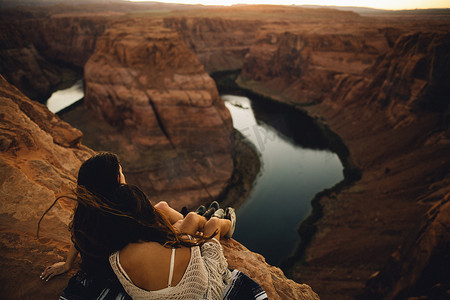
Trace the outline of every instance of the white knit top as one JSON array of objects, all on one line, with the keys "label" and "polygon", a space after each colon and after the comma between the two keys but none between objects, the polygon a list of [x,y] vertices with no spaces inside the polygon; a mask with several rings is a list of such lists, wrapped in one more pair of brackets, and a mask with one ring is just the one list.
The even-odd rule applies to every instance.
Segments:
[{"label": "white knit top", "polygon": [[190,299],[222,299],[222,294],[225,286],[229,283],[231,276],[225,256],[224,258],[222,247],[216,239],[213,239],[200,246],[191,247],[191,257],[183,277],[177,285],[154,291],[148,291],[135,286],[120,264],[119,251],[110,255],[109,260],[113,270],[127,293],[134,299],[175,299],[179,300]]}]

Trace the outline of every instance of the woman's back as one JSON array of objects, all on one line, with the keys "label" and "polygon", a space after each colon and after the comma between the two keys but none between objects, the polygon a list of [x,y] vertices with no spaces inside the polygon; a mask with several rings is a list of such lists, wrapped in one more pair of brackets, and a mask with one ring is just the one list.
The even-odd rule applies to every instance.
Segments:
[{"label": "woman's back", "polygon": [[[120,251],[120,263],[123,268],[135,285],[143,289],[150,291],[160,290],[168,287],[168,282],[170,270],[170,265],[172,253],[172,249],[164,247],[158,243],[154,242],[147,242],[145,243],[133,243],[128,245]],[[173,274],[171,286],[177,285],[180,281],[190,261],[191,255],[191,249],[186,247],[180,247],[175,250],[174,261]]]},{"label": "woman's back", "polygon": [[196,246],[189,248],[183,247],[175,249],[175,255],[172,284],[168,284],[169,278],[172,250],[164,247],[156,243],[150,242],[139,244],[130,244],[119,252],[113,253],[110,257],[110,263],[119,280],[129,295],[134,299],[178,299],[221,299],[224,287],[224,283],[228,281],[230,276],[220,243],[214,239],[200,247]]}]

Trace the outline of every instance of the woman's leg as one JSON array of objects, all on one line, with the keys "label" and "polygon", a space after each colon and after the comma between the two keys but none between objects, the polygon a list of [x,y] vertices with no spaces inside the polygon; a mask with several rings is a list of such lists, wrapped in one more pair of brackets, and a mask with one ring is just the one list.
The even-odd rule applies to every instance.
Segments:
[{"label": "woman's leg", "polygon": [[159,202],[153,206],[156,208],[168,218],[170,223],[173,225],[177,222],[183,219],[184,216],[179,212],[169,206],[167,202],[163,201]]}]

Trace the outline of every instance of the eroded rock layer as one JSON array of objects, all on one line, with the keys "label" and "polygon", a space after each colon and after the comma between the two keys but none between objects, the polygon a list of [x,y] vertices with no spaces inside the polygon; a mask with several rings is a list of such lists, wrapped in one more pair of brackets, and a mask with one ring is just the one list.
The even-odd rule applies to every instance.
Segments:
[{"label": "eroded rock layer", "polygon": [[23,94],[0,77],[0,165],[0,250],[2,274],[0,276],[2,282],[0,292],[4,299],[22,299],[38,293],[37,299],[55,298],[54,284],[46,290],[38,278],[45,265],[52,261],[58,261],[64,258],[64,249],[68,248],[69,237],[67,226],[74,203],[63,200],[58,203],[45,219],[41,229],[42,239],[38,241],[35,237],[38,221],[44,212],[53,202],[58,194],[68,190],[75,185],[78,170],[82,162],[95,152],[81,145],[82,133],[62,121],[41,104],[27,99]]},{"label": "eroded rock layer", "polygon": [[385,52],[389,46],[382,30],[361,25],[359,29],[351,31],[347,28],[339,30],[334,27],[328,28],[322,28],[323,24],[315,26],[308,24],[300,24],[296,26],[288,24],[284,26],[267,26],[259,31],[255,42],[251,47],[242,70],[240,80],[247,85],[254,83],[265,89],[278,91],[278,99],[299,104],[318,103],[330,96],[341,74],[359,75],[363,77],[365,69],[372,65],[379,55]]},{"label": "eroded rock layer", "polygon": [[264,20],[236,20],[218,17],[213,18],[205,17],[190,18],[184,17],[173,18],[164,18],[164,26],[176,30],[180,35],[188,47],[193,51],[208,73],[227,70],[236,70],[242,68],[244,59],[254,41],[256,33],[260,26],[264,24]]},{"label": "eroded rock layer", "polygon": [[[89,109],[121,131],[131,142],[121,148],[125,150],[121,155],[126,167],[133,164],[137,168],[128,168],[128,172],[141,174],[142,169],[147,167],[148,173],[144,179],[136,175],[132,177],[155,199],[164,199],[180,210],[181,206],[193,208],[200,203],[217,197],[225,187],[233,170],[231,151],[232,124],[230,115],[219,95],[214,82],[209,76],[195,56],[185,45],[176,32],[153,23],[129,21],[117,25],[107,30],[97,44],[96,50],[85,66],[85,106]],[[161,158],[157,165],[150,166],[137,163],[154,154]]]},{"label": "eroded rock layer", "polygon": [[109,21],[105,16],[79,16],[55,15],[48,13],[43,15],[37,14],[30,14],[25,18],[19,14],[14,18],[16,12],[1,11],[3,18],[9,17],[13,19],[0,21],[1,32],[0,39],[0,73],[4,75],[8,81],[16,86],[28,96],[34,100],[44,102],[55,88],[63,84],[67,77],[73,76],[73,69],[82,69],[87,60],[93,52],[97,38],[103,33]]}]

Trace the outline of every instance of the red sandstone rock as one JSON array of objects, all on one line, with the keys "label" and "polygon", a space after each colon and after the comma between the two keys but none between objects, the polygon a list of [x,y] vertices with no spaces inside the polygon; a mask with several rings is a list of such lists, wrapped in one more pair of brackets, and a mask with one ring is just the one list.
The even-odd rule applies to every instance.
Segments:
[{"label": "red sandstone rock", "polygon": [[54,284],[46,291],[38,276],[46,264],[62,259],[67,244],[69,240],[67,226],[74,203],[67,200],[60,201],[48,215],[41,228],[41,236],[46,237],[38,241],[35,237],[38,221],[42,214],[54,201],[57,194],[74,185],[78,169],[82,162],[91,156],[94,152],[80,144],[81,132],[71,127],[53,114],[44,106],[28,99],[19,91],[0,77],[0,117],[1,121],[0,138],[0,246],[1,282],[1,294],[3,299],[21,299],[33,297],[36,299],[55,298]]},{"label": "red sandstone rock", "polygon": [[61,78],[59,76],[60,70],[40,55],[33,44],[29,44],[21,38],[21,34],[18,28],[14,27],[9,24],[0,24],[2,33],[0,36],[2,46],[0,50],[0,72],[18,87],[25,91],[30,98],[38,100],[48,99],[51,89],[61,82]]},{"label": "red sandstone rock", "polygon": [[261,285],[266,292],[269,299],[319,299],[318,295],[314,293],[312,289],[307,284],[299,284],[287,278],[279,268],[268,265],[263,256],[250,252],[247,248],[232,239],[221,241],[230,268],[237,269],[244,273]]},{"label": "red sandstone rock", "polygon": [[[96,51],[85,66],[85,106],[129,137],[131,142],[129,154],[122,155],[126,172],[130,173],[134,181],[144,188],[154,201],[165,200],[178,209],[185,205],[192,208],[212,198],[217,197],[227,184],[233,170],[233,162],[231,154],[231,138],[232,128],[231,117],[219,95],[214,82],[208,75],[192,52],[185,46],[175,31],[161,27],[153,22],[126,21],[108,29],[97,43]],[[158,165],[145,175],[133,168],[127,169],[127,159],[150,150],[176,153],[167,158],[162,157]],[[146,166],[142,164],[136,169],[141,169]]]},{"label": "red sandstone rock", "polygon": [[52,91],[63,82],[65,74],[69,71],[67,66],[76,66],[81,69],[93,52],[97,38],[102,34],[109,21],[107,17],[99,15],[89,16],[63,16],[51,15],[50,10],[42,16],[38,11],[31,11],[24,20],[19,11],[1,11],[2,15],[13,20],[0,22],[0,26],[2,33],[0,37],[2,45],[0,51],[0,72],[13,84],[18,87],[31,98],[35,100],[44,101],[50,96]]},{"label": "red sandstone rock", "polygon": [[448,106],[449,79],[448,70],[450,66],[450,32],[444,33],[430,31],[401,35],[392,49],[383,57],[381,62],[375,65],[371,71],[374,75],[374,81],[369,89],[375,88],[380,91],[371,95],[370,100],[375,101],[386,107],[386,111],[393,126],[405,126],[414,122],[417,117],[416,112],[421,110],[434,111],[445,110]]}]

